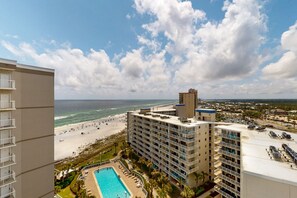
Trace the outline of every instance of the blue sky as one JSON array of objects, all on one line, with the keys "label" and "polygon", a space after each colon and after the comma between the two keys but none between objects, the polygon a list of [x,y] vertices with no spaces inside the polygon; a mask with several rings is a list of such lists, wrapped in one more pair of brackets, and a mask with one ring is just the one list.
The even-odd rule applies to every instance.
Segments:
[{"label": "blue sky", "polygon": [[176,98],[178,92],[193,87],[199,90],[201,98],[297,98],[297,51],[293,44],[297,39],[297,31],[295,26],[297,18],[297,4],[292,0],[269,0],[265,1],[249,0],[224,1],[216,0],[202,0],[189,2],[173,0],[164,0],[156,2],[147,0],[109,1],[97,0],[83,1],[63,0],[41,1],[37,0],[19,1],[1,1],[0,12],[0,57],[17,60],[22,63],[54,68],[56,72],[56,99],[75,99]]}]

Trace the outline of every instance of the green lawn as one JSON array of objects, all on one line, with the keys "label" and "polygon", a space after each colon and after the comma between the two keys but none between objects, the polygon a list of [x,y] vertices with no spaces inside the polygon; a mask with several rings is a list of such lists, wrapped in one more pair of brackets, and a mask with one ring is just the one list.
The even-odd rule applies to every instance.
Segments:
[{"label": "green lawn", "polygon": [[69,186],[65,188],[60,191],[60,193],[57,193],[63,198],[75,198],[75,197],[71,191]]}]

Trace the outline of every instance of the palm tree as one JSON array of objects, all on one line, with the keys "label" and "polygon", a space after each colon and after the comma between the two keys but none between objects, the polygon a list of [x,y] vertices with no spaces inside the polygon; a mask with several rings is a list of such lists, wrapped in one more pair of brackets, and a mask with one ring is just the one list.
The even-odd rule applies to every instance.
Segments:
[{"label": "palm tree", "polygon": [[183,191],[182,191],[180,195],[185,198],[192,198],[195,194],[193,190],[188,186],[185,186]]},{"label": "palm tree", "polygon": [[205,179],[205,177],[209,175],[205,172],[203,171],[201,173],[202,177],[202,181],[204,185]]},{"label": "palm tree", "polygon": [[116,148],[118,145],[118,143],[116,142],[114,142],[114,149],[115,147],[114,155],[116,155]]},{"label": "palm tree", "polygon": [[157,170],[153,170],[151,174],[153,178],[158,178],[159,177],[161,173]]},{"label": "palm tree", "polygon": [[168,193],[165,188],[158,188],[157,192],[160,198],[166,198]]},{"label": "palm tree", "polygon": [[121,146],[121,150],[125,150],[127,146],[127,142],[125,141],[124,140]]},{"label": "palm tree", "polygon": [[166,175],[164,173],[160,173],[160,175],[158,179],[157,180],[160,185],[167,183],[168,183],[168,179]]},{"label": "palm tree", "polygon": [[77,192],[80,192],[84,184],[84,181],[82,180],[77,180],[76,185],[77,183]]},{"label": "palm tree", "polygon": [[180,176],[178,180],[180,181],[178,181],[181,186],[181,188],[183,188],[185,184],[184,180],[183,180]]},{"label": "palm tree", "polygon": [[173,189],[171,184],[168,182],[163,186],[161,187],[166,189],[165,190],[169,193],[171,193]]},{"label": "palm tree", "polygon": [[142,164],[142,165],[146,164],[146,161],[144,157],[140,157],[138,161],[138,163]]},{"label": "palm tree", "polygon": [[148,197],[153,198],[153,190],[157,185],[156,181],[152,179],[150,179],[149,182],[145,182],[145,188],[148,192]]},{"label": "palm tree", "polygon": [[128,158],[131,158],[131,156],[130,156],[132,152],[132,151],[131,147],[128,147],[124,150],[126,150],[126,156],[127,154]]},{"label": "palm tree", "polygon": [[197,187],[199,185],[199,181],[201,177],[201,173],[195,172],[194,171],[195,180]]},{"label": "palm tree", "polygon": [[146,164],[147,167],[151,170],[153,166],[153,164],[149,159]]}]

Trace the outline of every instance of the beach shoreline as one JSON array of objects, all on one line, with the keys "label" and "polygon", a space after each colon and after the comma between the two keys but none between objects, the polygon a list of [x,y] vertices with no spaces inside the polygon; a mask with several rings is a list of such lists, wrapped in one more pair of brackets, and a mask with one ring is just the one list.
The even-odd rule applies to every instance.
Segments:
[{"label": "beach shoreline", "polygon": [[126,125],[126,114],[117,114],[119,115],[109,116],[104,118],[72,124],[61,126],[55,128],[55,161],[61,160],[68,157],[75,157],[84,149],[97,141],[95,140],[103,139],[109,136],[120,132],[125,129]]},{"label": "beach shoreline", "polygon": [[[80,152],[94,143],[98,140],[103,139],[109,136],[120,132],[126,128],[126,113],[121,113],[123,114],[118,114],[98,119],[71,124],[55,127],[55,135],[54,140],[55,148],[55,152],[54,160],[57,161],[62,160],[69,157],[73,157],[77,156]],[[152,109],[158,109],[167,108],[172,106],[172,104],[163,105],[154,106]]]}]

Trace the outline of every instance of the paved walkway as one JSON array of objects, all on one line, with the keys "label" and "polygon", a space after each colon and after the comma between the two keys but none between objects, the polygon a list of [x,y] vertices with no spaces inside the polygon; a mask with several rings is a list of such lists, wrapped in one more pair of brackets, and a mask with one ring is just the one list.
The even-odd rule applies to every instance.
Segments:
[{"label": "paved walkway", "polygon": [[[142,190],[141,186],[139,189],[136,185],[136,183],[135,178],[133,178],[124,174],[124,169],[120,169],[119,167],[122,166],[117,162],[110,162],[109,164],[105,164],[100,166],[100,168],[111,167],[115,168],[114,169],[120,177],[122,181],[128,189],[130,192],[132,196],[130,197],[141,197],[141,198],[145,197],[145,195],[142,191]],[[102,198],[101,193],[98,186],[94,173],[94,171],[98,170],[99,167],[94,167],[83,171],[82,174],[85,178],[85,184],[87,192],[89,192],[97,198]],[[87,174],[85,173],[88,172]]]}]

